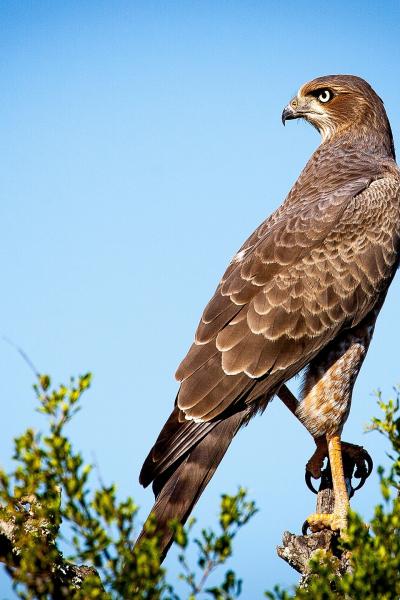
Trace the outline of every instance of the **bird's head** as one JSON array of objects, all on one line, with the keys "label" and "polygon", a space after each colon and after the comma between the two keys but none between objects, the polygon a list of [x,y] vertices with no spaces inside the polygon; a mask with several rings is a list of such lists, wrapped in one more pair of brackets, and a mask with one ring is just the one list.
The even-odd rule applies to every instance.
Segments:
[{"label": "bird's head", "polygon": [[303,118],[312,124],[320,132],[323,141],[328,141],[349,130],[365,137],[375,133],[381,135],[383,132],[391,137],[390,127],[382,101],[367,82],[359,77],[348,75],[331,75],[317,78],[301,86],[297,94],[284,109],[282,115],[282,120],[285,125],[285,120]]}]

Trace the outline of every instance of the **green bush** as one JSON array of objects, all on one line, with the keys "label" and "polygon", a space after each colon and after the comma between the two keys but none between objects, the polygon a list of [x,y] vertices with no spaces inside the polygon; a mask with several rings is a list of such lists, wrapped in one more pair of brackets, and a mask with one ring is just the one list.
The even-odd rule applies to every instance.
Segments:
[{"label": "green bush", "polygon": [[[47,429],[45,433],[28,430],[15,440],[16,467],[11,474],[0,469],[0,560],[5,564],[17,596],[24,599],[48,599],[53,598],[115,600],[119,599],[180,600],[159,561],[158,543],[154,521],[148,523],[148,534],[139,547],[134,549],[134,540],[137,534],[137,506],[131,497],[119,501],[115,484],[95,484],[91,477],[93,469],[74,448],[65,431],[67,425],[80,409],[83,393],[90,387],[91,375],[87,374],[53,390],[49,376],[39,376],[35,389],[40,411],[46,416]],[[342,550],[349,553],[353,571],[339,578],[336,571],[336,557],[320,552],[314,556],[310,564],[312,576],[306,589],[298,588],[290,591],[277,588],[264,594],[270,599],[309,598],[317,600],[334,598],[395,600],[400,597],[400,436],[399,393],[395,399],[386,403],[378,399],[383,415],[381,419],[374,418],[371,427],[385,436],[391,444],[391,467],[389,473],[379,469],[382,497],[368,528],[357,514],[351,512],[349,530],[340,543]],[[187,587],[186,599],[206,597],[220,600],[230,600],[241,595],[242,581],[231,569],[221,574],[221,584],[208,588],[208,577],[232,555],[234,537],[256,512],[255,503],[248,500],[245,490],[241,488],[235,495],[222,495],[219,516],[219,532],[204,528],[199,538],[190,543],[194,518],[185,529],[173,522],[176,543],[179,547],[180,578]],[[197,545],[198,557],[196,566],[192,568],[186,556],[189,543]]]},{"label": "green bush", "polygon": [[[15,459],[18,465],[10,475],[0,469],[0,523],[12,525],[12,545],[0,554],[13,581],[14,588],[19,598],[118,599],[140,599],[177,598],[172,586],[167,583],[165,570],[160,566],[157,537],[153,522],[148,523],[148,535],[139,547],[134,549],[134,541],[138,532],[136,525],[138,508],[131,497],[119,502],[115,484],[96,486],[90,478],[93,469],[74,448],[65,431],[66,426],[79,410],[82,396],[90,386],[91,376],[88,374],[52,390],[49,376],[40,376],[34,387],[39,404],[39,411],[47,417],[48,433],[36,433],[31,428],[15,440]],[[232,571],[225,572],[220,586],[206,589],[207,577],[232,554],[232,542],[240,528],[246,524],[256,511],[254,503],[248,500],[244,489],[239,489],[236,495],[222,495],[219,517],[220,532],[204,529],[195,543],[198,548],[198,569],[192,570],[186,557],[189,533],[194,523],[193,518],[186,529],[173,523],[176,541],[180,548],[181,580],[188,585],[188,597],[193,598],[205,590],[209,597],[228,600],[240,596],[241,582]],[[88,568],[75,568],[82,563]]]}]

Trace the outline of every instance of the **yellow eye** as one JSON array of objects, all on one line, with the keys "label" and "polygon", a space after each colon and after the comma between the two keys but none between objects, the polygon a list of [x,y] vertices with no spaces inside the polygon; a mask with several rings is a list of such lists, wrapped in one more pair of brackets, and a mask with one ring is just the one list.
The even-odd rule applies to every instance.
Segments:
[{"label": "yellow eye", "polygon": [[332,97],[332,94],[329,90],[325,89],[327,90],[322,90],[320,94],[318,96],[318,100],[323,103],[326,103],[330,101]]}]

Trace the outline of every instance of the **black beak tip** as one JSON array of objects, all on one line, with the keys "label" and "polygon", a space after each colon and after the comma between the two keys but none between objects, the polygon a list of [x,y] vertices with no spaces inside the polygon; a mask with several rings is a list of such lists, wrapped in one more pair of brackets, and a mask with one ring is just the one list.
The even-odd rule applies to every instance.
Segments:
[{"label": "black beak tip", "polygon": [[286,106],[283,111],[281,117],[283,125],[285,126],[286,121],[289,120],[296,118],[292,109],[288,106]]}]

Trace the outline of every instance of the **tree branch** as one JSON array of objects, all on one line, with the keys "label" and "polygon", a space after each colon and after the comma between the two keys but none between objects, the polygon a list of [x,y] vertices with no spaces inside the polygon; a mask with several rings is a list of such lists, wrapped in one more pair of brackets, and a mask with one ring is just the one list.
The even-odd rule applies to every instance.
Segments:
[{"label": "tree branch", "polygon": [[[336,558],[335,564],[337,574],[342,575],[351,570],[350,558],[348,553],[340,550],[338,546],[338,534],[326,529],[321,531],[304,535],[296,535],[286,531],[283,535],[282,545],[277,547],[277,555],[302,575],[299,586],[306,587],[312,575],[309,563],[318,551],[322,551]],[[334,493],[329,462],[321,474],[321,480],[316,503],[316,513],[332,513],[334,508]],[[343,456],[347,488],[351,490],[351,475],[354,469],[354,463],[352,458],[345,455]]]},{"label": "tree branch", "polygon": [[71,592],[76,592],[80,590],[88,578],[96,581],[100,590],[104,591],[99,575],[95,568],[84,565],[76,565],[64,559],[62,555],[55,547],[50,524],[37,519],[31,507],[38,503],[34,497],[28,497],[16,503],[21,518],[16,519],[14,514],[8,515],[5,507],[0,507],[0,562],[4,563],[11,576],[19,570],[21,562],[21,552],[25,539],[32,536],[39,537],[44,546],[54,558],[47,569],[34,575],[34,580],[30,580],[30,589],[35,591],[39,597],[43,597],[43,590],[52,589],[51,597],[55,600],[71,598]]}]

